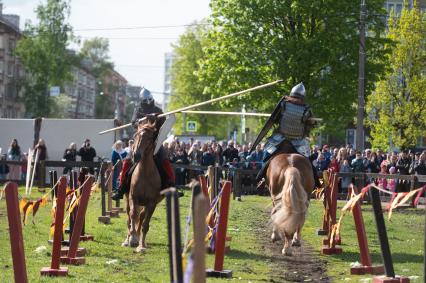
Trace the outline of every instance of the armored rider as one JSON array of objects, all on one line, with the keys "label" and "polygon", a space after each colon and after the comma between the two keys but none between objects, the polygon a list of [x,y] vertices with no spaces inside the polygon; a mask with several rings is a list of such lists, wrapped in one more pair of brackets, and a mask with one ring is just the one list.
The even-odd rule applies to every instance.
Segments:
[{"label": "armored rider", "polygon": [[[132,125],[136,130],[138,126],[139,120],[145,117],[156,120],[156,128],[157,130],[155,138],[157,143],[162,143],[163,141],[158,140],[158,134],[166,119],[163,117],[157,118],[156,116],[163,113],[161,109],[155,105],[154,99],[150,91],[143,87],[139,95],[140,101],[140,105],[136,106],[132,118]],[[161,177],[162,189],[174,186],[175,180],[173,169],[169,160],[167,154],[162,145],[161,144],[158,151],[153,156]],[[115,200],[122,199],[124,194],[128,192],[130,187],[131,174],[132,174],[137,163],[141,159],[140,153],[134,152],[133,155],[133,160],[128,160],[124,162],[122,170],[120,174],[120,185],[118,190],[111,198]]]},{"label": "armored rider", "polygon": [[[264,176],[269,162],[273,156],[279,153],[298,153],[308,158],[310,151],[309,140],[306,138],[315,124],[314,120],[310,119],[313,115],[310,106],[304,102],[305,94],[305,88],[302,82],[293,87],[289,96],[283,96],[275,108],[273,112],[253,144],[250,152],[254,150],[267,133],[272,126],[277,125],[272,135],[268,138],[264,147],[263,165],[257,176],[258,186],[259,188],[263,186],[265,182]],[[318,188],[320,185],[315,168],[312,165],[315,179],[315,184]]]}]

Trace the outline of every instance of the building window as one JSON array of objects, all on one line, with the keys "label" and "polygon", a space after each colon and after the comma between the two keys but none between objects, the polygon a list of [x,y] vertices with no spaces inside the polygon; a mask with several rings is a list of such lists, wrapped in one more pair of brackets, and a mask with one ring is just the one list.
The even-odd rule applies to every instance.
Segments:
[{"label": "building window", "polygon": [[13,75],[14,66],[13,62],[8,62],[8,66],[7,75],[10,77],[14,76]]}]

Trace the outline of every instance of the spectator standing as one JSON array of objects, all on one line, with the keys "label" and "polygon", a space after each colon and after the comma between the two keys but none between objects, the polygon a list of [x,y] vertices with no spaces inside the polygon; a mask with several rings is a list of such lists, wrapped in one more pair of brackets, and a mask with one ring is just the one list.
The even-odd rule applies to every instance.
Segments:
[{"label": "spectator standing", "polygon": [[356,152],[355,150],[351,148],[350,150],[349,148],[349,155],[347,157],[349,165],[351,165],[353,160],[356,158]]},{"label": "spectator standing", "polygon": [[327,170],[329,163],[326,159],[323,153],[322,152],[318,154],[318,157],[316,161],[316,164],[314,164],[318,172],[320,173],[319,176],[321,176],[323,171],[326,170]]},{"label": "spectator standing", "polygon": [[361,152],[357,151],[356,154],[355,159],[353,159],[351,165],[353,172],[358,173],[364,173],[366,169],[364,159],[361,154]]},{"label": "spectator standing", "polygon": [[224,158],[226,163],[232,163],[232,161],[236,158],[238,161],[239,159],[238,155],[238,151],[234,146],[234,142],[235,141],[231,140],[228,143],[227,148],[224,150],[223,155]]},{"label": "spectator standing", "polygon": [[[387,183],[387,187],[389,191],[393,193],[396,192],[396,180],[394,179],[389,179]],[[396,168],[392,166],[392,167],[389,168],[389,174],[391,174],[391,175],[396,173]]]},{"label": "spectator standing", "polygon": [[253,151],[249,157],[250,163],[255,162],[256,168],[259,169],[261,168],[264,156],[264,153],[262,149],[261,144],[259,144],[256,146],[256,150],[254,152]]},{"label": "spectator standing", "polygon": [[241,153],[240,151],[238,155],[240,160],[242,159],[246,160],[249,155],[249,150],[247,145],[243,145],[241,149]]},{"label": "spectator standing", "polygon": [[[348,187],[350,186],[351,182],[351,177],[342,177],[341,182],[341,193],[346,194],[348,193]],[[348,160],[343,160],[342,164],[340,165],[339,172],[345,173],[349,173],[353,171],[352,170],[349,164]]]},{"label": "spectator standing", "polygon": [[[396,169],[398,174],[401,175],[409,175],[409,170],[411,165],[411,161],[408,155],[408,152],[404,150],[399,154],[399,158],[396,165]],[[397,191],[400,192],[408,192],[410,189],[410,182],[407,180],[399,180],[397,184]]]},{"label": "spectator standing", "polygon": [[207,149],[207,151],[203,153],[201,165],[204,166],[214,166],[215,164],[215,156],[213,150],[211,146],[210,145]]},{"label": "spectator standing", "polygon": [[[5,180],[7,179],[7,175],[9,172],[9,166],[6,164],[0,164],[0,180]],[[1,156],[1,160],[4,161],[6,160],[6,154]]]},{"label": "spectator standing", "polygon": [[[185,155],[184,149],[179,147],[172,161],[172,163],[179,164],[188,165],[189,161],[186,154]],[[176,168],[175,171],[176,180],[176,184],[177,186],[181,186],[185,184],[186,180],[186,174],[187,170],[183,168]]]},{"label": "spectator standing", "polygon": [[[65,149],[63,156],[63,161],[76,161],[77,151],[76,143],[72,142],[67,149]],[[65,167],[63,171],[63,174],[67,174],[68,172],[68,171],[72,170],[72,167]]]},{"label": "spectator standing", "polygon": [[[17,139],[13,139],[8,149],[7,156],[7,160],[12,161],[21,161],[21,156],[22,154]],[[20,165],[15,164],[14,164],[9,165],[9,174],[8,179],[11,180],[20,180],[20,174],[21,169]]]},{"label": "spectator standing", "polygon": [[[39,139],[39,140],[35,147],[34,148],[34,154],[35,154],[33,159],[34,161],[38,150],[38,162],[48,160],[48,156],[47,147],[44,140],[43,139]],[[37,170],[35,177],[37,180],[41,181],[41,184],[39,185],[43,185],[45,183],[43,179],[42,181],[39,179],[43,177],[41,176],[46,176],[45,171],[44,172],[41,170],[45,170],[45,168],[41,166],[37,166]]]},{"label": "spectator standing", "polygon": [[329,161],[331,158],[332,153],[329,151],[329,147],[326,143],[324,146],[323,144],[322,152],[324,156],[325,159]]},{"label": "spectator standing", "polygon": [[340,168],[339,164],[335,156],[332,156],[328,167],[333,170],[333,171],[337,173],[338,171],[339,173]]},{"label": "spectator standing", "polygon": [[[421,154],[420,153],[419,159],[415,166],[414,167],[414,173],[417,175],[426,175],[426,151],[422,151],[424,152]],[[419,185],[423,185],[426,183],[423,183],[419,182]]]},{"label": "spectator standing", "polygon": [[[96,157],[96,150],[91,146],[90,139],[86,139],[84,142],[84,143],[80,149],[79,149],[77,154],[81,157],[81,161],[84,161],[93,162],[95,157]],[[89,167],[89,172],[90,174],[94,174],[94,169],[93,167]]]},{"label": "spectator standing", "polygon": [[381,169],[380,166],[381,163],[380,163],[376,152],[372,152],[370,156],[369,162],[367,166],[367,171],[373,173],[379,173]]},{"label": "spectator standing", "polygon": [[123,147],[123,143],[121,140],[117,140],[112,147],[112,151],[111,160],[114,167],[113,173],[112,186],[113,191],[117,191],[118,187],[118,178],[121,171],[122,163],[123,165],[123,160],[127,155],[127,153]]}]

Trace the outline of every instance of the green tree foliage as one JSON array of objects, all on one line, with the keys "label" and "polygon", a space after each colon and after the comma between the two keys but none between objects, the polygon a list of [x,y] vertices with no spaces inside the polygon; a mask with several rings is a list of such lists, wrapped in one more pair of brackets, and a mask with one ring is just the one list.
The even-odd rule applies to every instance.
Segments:
[{"label": "green tree foliage", "polygon": [[[174,47],[174,57],[171,71],[173,92],[169,106],[169,110],[175,109],[211,99],[211,94],[203,93],[205,86],[201,81],[197,73],[200,69],[200,61],[204,59],[207,55],[203,52],[203,48],[209,44],[207,37],[208,28],[202,23],[199,25],[195,25],[188,28],[184,34],[180,37],[178,42]],[[234,118],[226,117],[202,115],[186,114],[186,121],[198,121],[198,128],[196,134],[203,135],[214,134],[219,138],[227,137],[229,132],[234,126],[239,124],[238,119]],[[184,114],[178,114],[176,124],[173,131],[177,134],[182,134],[184,126]],[[211,105],[206,105],[196,110],[217,110],[221,106],[215,103]],[[221,91],[220,95],[225,95]]]},{"label": "green tree foliage", "polygon": [[389,63],[389,69],[377,84],[374,92],[369,98],[367,104],[367,112],[370,113],[367,123],[371,128],[371,141],[373,146],[388,150],[390,149],[390,139],[394,146],[403,149],[414,147],[418,136],[423,136],[426,128],[426,116],[424,112],[426,105],[426,14],[416,8],[411,10],[403,9],[400,17],[391,17],[388,24],[389,30],[387,37],[394,43],[385,47],[392,50],[388,57]]},{"label": "green tree foliage", "polygon": [[114,118],[114,101],[109,101],[111,100],[108,96],[101,94],[103,91],[111,89],[113,87],[110,82],[104,79],[107,76],[112,72],[114,65],[111,60],[109,54],[109,43],[108,39],[97,37],[84,41],[79,55],[90,60],[93,64],[93,68],[92,72],[96,79],[98,88],[95,100],[95,118],[103,119],[108,118]]},{"label": "green tree foliage", "polygon": [[[224,102],[223,106],[238,108],[244,103],[248,111],[271,112],[282,95],[288,94],[291,87],[302,81],[307,88],[307,100],[311,105],[316,116],[324,119],[324,131],[331,134],[341,134],[343,129],[353,120],[357,93],[358,59],[359,36],[358,31],[359,1],[346,0],[338,1],[311,1],[301,0],[291,1],[273,0],[269,1],[259,0],[250,1],[238,0],[213,0],[211,4],[212,14],[210,21],[213,26],[208,32],[208,44],[204,46],[202,59],[199,63],[199,74],[204,96],[215,97],[278,79],[285,80],[282,84],[247,95]],[[371,91],[374,81],[383,68],[382,61],[384,40],[380,36],[384,29],[384,17],[383,0],[370,0],[367,7],[368,11],[367,19],[370,32],[367,41],[367,94]]]},{"label": "green tree foliage", "polygon": [[34,25],[30,22],[27,22],[25,27],[24,36],[19,40],[16,51],[27,71],[29,75],[24,83],[25,90],[24,99],[27,112],[32,116],[45,116],[56,115],[52,110],[53,100],[49,96],[49,86],[63,86],[64,82],[70,78],[70,68],[74,57],[65,49],[72,38],[72,28],[67,22],[70,11],[70,5],[68,1],[52,0],[47,0],[46,4],[41,4],[37,7],[36,11],[38,23]]},{"label": "green tree foliage", "polygon": [[64,94],[60,94],[59,96],[55,97],[51,97],[52,104],[51,105],[51,112],[55,114],[54,118],[67,118],[68,116],[68,109],[72,102],[72,98],[71,97]]}]

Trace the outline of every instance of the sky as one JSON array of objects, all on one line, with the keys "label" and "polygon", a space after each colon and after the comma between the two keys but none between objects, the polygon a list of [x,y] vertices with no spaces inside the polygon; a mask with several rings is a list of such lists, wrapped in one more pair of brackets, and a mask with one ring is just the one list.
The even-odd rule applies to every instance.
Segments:
[{"label": "sky", "polygon": [[[115,65],[115,69],[127,79],[130,84],[143,86],[154,92],[164,92],[164,54],[173,50],[171,44],[177,41],[177,37],[185,31],[184,26],[207,17],[210,13],[209,0],[71,0],[71,13],[69,21],[73,27],[76,35],[80,36],[82,40],[97,36],[108,38],[110,43],[110,56]],[[45,3],[45,0],[3,0],[3,14],[16,14],[20,16],[22,29],[26,20],[36,21],[35,9],[39,3]],[[161,103],[162,95],[154,93],[155,98]],[[108,30],[88,30],[86,29],[110,29]],[[110,28],[127,28],[113,30]],[[163,27],[165,26],[178,26],[176,27]]]}]

